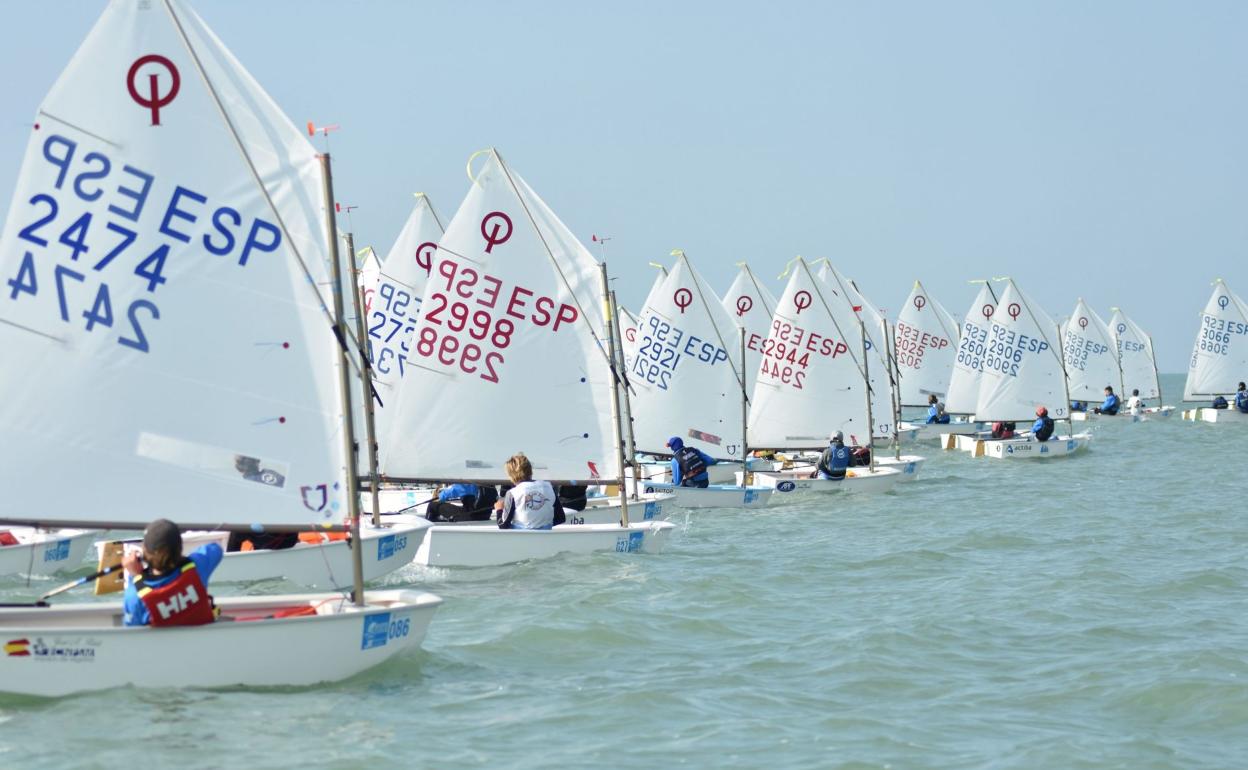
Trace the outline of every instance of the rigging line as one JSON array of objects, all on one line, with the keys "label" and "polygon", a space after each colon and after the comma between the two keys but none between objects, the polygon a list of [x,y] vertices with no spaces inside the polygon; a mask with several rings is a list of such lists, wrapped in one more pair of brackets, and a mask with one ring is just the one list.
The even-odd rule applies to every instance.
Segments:
[{"label": "rigging line", "polygon": [[[504,173],[531,224],[536,232],[550,260],[580,313],[581,318],[594,340],[600,352],[609,363],[610,367],[614,371],[615,365],[598,334],[594,329],[589,317],[585,312],[576,293],[572,288],[540,228],[511,175],[509,168],[496,149],[491,147],[490,152],[497,158]],[[578,239],[577,245],[581,245]]]},{"label": "rigging line", "polygon": [[[192,45],[182,23],[169,0],[163,0],[166,9],[181,39],[235,143],[256,184],[278,223],[289,249],[294,256],[309,284],[315,287],[316,281],[292,237],[283,218],[252,160],[220,96],[204,68],[198,53]],[[326,306],[319,291],[314,291],[317,301],[324,316],[333,328],[338,324]],[[335,286],[334,290],[341,293],[341,286]],[[325,215],[330,218],[333,214],[326,210]]]},{"label": "rigging line", "polygon": [[445,233],[445,227],[436,213],[431,201],[425,193],[417,193],[425,203],[434,219],[436,225],[443,236]]},{"label": "rigging line", "polygon": [[753,285],[758,296],[768,314],[769,317],[774,316],[774,308],[768,306],[765,299],[765,296],[752,271],[746,263],[742,263],[749,279]]},{"label": "rigging line", "polygon": [[[686,255],[682,249],[679,259],[683,260],[693,280],[694,285],[698,292],[699,298],[704,306],[705,312],[714,329],[721,348],[727,353],[728,348],[711,312],[711,307],[706,301],[701,286],[700,277],[689,262]],[[745,363],[743,359],[740,364],[741,370],[739,375],[736,368],[730,366],[738,385],[744,394],[746,388],[744,374]],[[731,363],[731,354],[728,359]],[[745,400],[749,400],[748,395]]]}]

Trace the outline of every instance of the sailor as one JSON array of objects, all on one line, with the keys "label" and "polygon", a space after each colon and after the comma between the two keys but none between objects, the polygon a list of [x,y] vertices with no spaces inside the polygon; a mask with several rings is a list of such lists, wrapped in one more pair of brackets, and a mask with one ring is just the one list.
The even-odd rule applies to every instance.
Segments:
[{"label": "sailor", "polygon": [[436,522],[483,521],[489,520],[492,508],[498,499],[496,488],[490,485],[480,486],[469,483],[460,483],[435,489],[435,498],[430,501],[426,514],[427,520]]},{"label": "sailor", "polygon": [[1238,389],[1236,394],[1234,403],[1237,410],[1242,413],[1248,413],[1248,388],[1243,381],[1238,383]]},{"label": "sailor", "polygon": [[1032,427],[1032,433],[1034,438],[1040,442],[1044,442],[1050,439],[1053,434],[1055,427],[1054,420],[1048,414],[1047,407],[1041,406],[1036,409],[1036,420]]},{"label": "sailor", "polygon": [[1104,390],[1105,398],[1101,406],[1094,408],[1094,413],[1110,416],[1117,415],[1120,407],[1120,399],[1113,391],[1112,386],[1106,386]]},{"label": "sailor", "polygon": [[678,486],[704,488],[709,487],[709,474],[706,467],[716,464],[717,461],[694,447],[686,447],[680,437],[670,437],[666,445],[672,452],[671,464],[673,483]]},{"label": "sailor", "polygon": [[1139,389],[1133,389],[1131,395],[1126,402],[1126,406],[1132,415],[1140,415],[1144,408],[1144,403],[1142,399],[1139,395]]},{"label": "sailor", "polygon": [[991,439],[1013,439],[1016,435],[1016,424],[1012,421],[998,421],[993,424],[991,434]]},{"label": "sailor", "polygon": [[514,485],[506,494],[504,499],[495,503],[495,508],[498,512],[498,528],[503,529],[547,530],[566,521],[563,508],[553,485],[548,480],[533,481],[531,461],[521,452],[513,456],[505,462],[506,473]]},{"label": "sailor", "polygon": [[584,485],[563,484],[558,487],[559,500],[565,510],[584,511],[588,503],[588,487]]},{"label": "sailor", "polygon": [[145,529],[142,561],[135,552],[126,553],[121,562],[128,577],[125,588],[123,624],[127,626],[155,626],[196,625],[210,623],[215,619],[217,612],[207,588],[209,578],[224,556],[218,543],[205,544],[185,558],[182,554],[182,539],[178,525],[166,519],[158,519]]},{"label": "sailor", "polygon": [[1083,401],[1076,400],[1071,402],[1071,406],[1070,408],[1071,412],[1086,412],[1087,407],[1087,403]]},{"label": "sailor", "polygon": [[950,417],[945,411],[945,407],[935,394],[930,394],[928,401],[929,405],[926,424],[948,424],[950,421]]},{"label": "sailor", "polygon": [[840,430],[830,436],[829,445],[823,452],[817,464],[817,478],[841,480],[845,477],[850,461],[850,451],[844,444],[844,437]]}]

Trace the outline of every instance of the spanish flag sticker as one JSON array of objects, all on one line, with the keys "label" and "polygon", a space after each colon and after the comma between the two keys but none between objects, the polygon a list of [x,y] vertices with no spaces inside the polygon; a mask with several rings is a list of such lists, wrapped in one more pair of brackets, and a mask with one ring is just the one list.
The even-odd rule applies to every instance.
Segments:
[{"label": "spanish flag sticker", "polygon": [[5,653],[9,656],[30,656],[28,639],[15,639],[7,642],[4,646]]}]

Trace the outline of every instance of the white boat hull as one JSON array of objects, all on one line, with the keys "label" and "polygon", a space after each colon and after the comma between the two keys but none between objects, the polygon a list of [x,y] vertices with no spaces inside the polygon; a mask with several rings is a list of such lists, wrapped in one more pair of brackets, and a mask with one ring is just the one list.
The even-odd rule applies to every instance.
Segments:
[{"label": "white boat hull", "polygon": [[82,566],[83,560],[100,531],[96,530],[62,529],[42,530],[26,527],[2,528],[13,534],[20,541],[17,545],[0,546],[0,576],[11,575],[47,575],[74,570]]},{"label": "white boat hull", "polygon": [[898,470],[901,474],[900,482],[910,482],[916,480],[925,462],[926,458],[916,455],[903,455],[899,458],[879,454],[876,458],[876,467],[893,469]]},{"label": "white boat hull", "polygon": [[561,525],[549,530],[500,530],[494,523],[482,522],[488,526],[469,524],[439,524],[430,528],[414,559],[418,564],[440,567],[474,567],[502,565],[530,560],[550,558],[563,553],[587,553],[603,551],[657,553],[662,551],[675,525],[664,521],[644,521],[630,524],[627,529],[615,524],[585,525]]},{"label": "white boat hull", "polygon": [[[300,543],[288,549],[227,552],[211,578],[212,583],[231,582],[250,582],[280,578],[307,587],[335,588],[351,586],[353,572],[350,546],[345,539],[317,544]],[[361,529],[364,581],[373,581],[410,563],[414,558],[432,524],[418,517],[405,517],[403,522],[383,521],[381,528],[375,528],[365,521]],[[228,539],[227,533],[187,531],[184,535],[184,552],[189,553],[205,541],[216,541],[223,546]],[[138,549],[138,543],[128,543],[128,547]]]},{"label": "white boat hull", "polygon": [[773,488],[756,486],[744,487],[737,485],[713,485],[705,488],[689,487],[678,487],[648,483],[644,488],[646,493],[662,492],[674,495],[673,504],[679,507],[689,509],[722,508],[743,508],[752,509],[766,507],[772,502]]},{"label": "white boat hull", "polygon": [[[618,524],[621,518],[621,507],[618,497],[613,498],[590,498],[587,506],[583,511],[565,510],[566,524]],[[665,519],[674,505],[674,496],[669,494],[646,495],[640,500],[629,500],[629,523]],[[486,522],[495,526],[495,522]]]},{"label": "white boat hull", "polygon": [[1248,422],[1248,414],[1242,413],[1233,408],[1223,409],[1214,409],[1210,407],[1203,407],[1183,411],[1183,419],[1211,423],[1241,423]]},{"label": "white boat hull", "polygon": [[[302,686],[343,680],[378,665],[404,651],[418,647],[441,599],[432,594],[407,590],[366,592],[367,607],[355,608],[337,594],[319,594],[217,598],[223,619],[205,626],[158,628],[121,626],[121,603],[74,604],[39,608],[0,608],[0,635],[6,654],[0,657],[0,692],[51,697],[130,686],[149,688],[196,688]],[[298,606],[315,606],[317,615],[265,620],[273,611]],[[226,618],[258,618],[229,622]]]},{"label": "white boat hull", "polygon": [[1091,440],[1091,434],[1084,433],[1067,436],[1055,436],[1046,442],[1040,442],[1028,437],[993,440],[980,440],[973,454],[976,457],[988,457],[996,459],[1047,459],[1070,456],[1088,448]]},{"label": "white boat hull", "polygon": [[833,493],[838,492],[865,494],[880,494],[891,490],[901,481],[904,474],[899,469],[882,467],[878,465],[874,473],[867,468],[859,467],[850,469],[845,478],[839,480],[810,478],[812,466],[772,472],[755,474],[755,484],[773,486],[783,497]]}]

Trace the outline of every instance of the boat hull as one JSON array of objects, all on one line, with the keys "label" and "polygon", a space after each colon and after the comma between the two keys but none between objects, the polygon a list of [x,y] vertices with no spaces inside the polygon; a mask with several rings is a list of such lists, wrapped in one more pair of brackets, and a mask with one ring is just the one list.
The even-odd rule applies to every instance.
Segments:
[{"label": "boat hull", "polygon": [[657,553],[662,551],[675,525],[664,521],[642,521],[624,528],[616,524],[586,525],[561,525],[549,530],[501,530],[491,523],[486,526],[467,524],[436,525],[430,528],[415,557],[417,564],[439,567],[470,567],[493,566],[553,557],[563,553],[587,553],[603,551]]},{"label": "boat hull", "polygon": [[787,497],[837,493],[879,494],[890,491],[902,480],[903,472],[895,468],[885,468],[878,465],[874,473],[866,468],[854,468],[849,470],[845,478],[841,480],[810,478],[811,467],[755,474],[755,484],[772,486]]},{"label": "boat hull", "polygon": [[926,458],[916,455],[903,455],[899,458],[877,454],[876,463],[877,468],[887,468],[898,470],[901,474],[900,482],[907,483],[916,480],[925,463]]},{"label": "boat hull", "polygon": [[[212,582],[251,582],[281,578],[302,586],[327,588],[351,586],[353,569],[350,545],[345,539],[317,544],[301,543],[288,549],[227,552],[212,576]],[[366,522],[361,529],[363,573],[365,581],[376,580],[410,563],[414,558],[432,524],[418,517],[405,517],[403,522],[384,521],[379,529]],[[184,552],[190,552],[204,541],[215,541],[221,544],[229,539],[226,533],[188,531],[184,539]]]},{"label": "boat hull", "polygon": [[979,441],[973,455],[977,457],[988,457],[996,459],[1048,459],[1071,456],[1087,449],[1091,440],[1091,434],[1084,433],[1064,437],[1056,436],[1046,442],[1040,442],[1028,437],[1021,438]]},{"label": "boat hull", "polygon": [[1183,411],[1183,419],[1187,420],[1210,423],[1243,423],[1248,422],[1248,414],[1242,413],[1233,408],[1223,409],[1215,409],[1208,407],[1203,407]]},{"label": "boat hull", "polygon": [[712,485],[705,488],[689,487],[678,487],[648,483],[644,488],[646,493],[662,492],[672,494],[673,498],[672,505],[687,509],[724,508],[753,509],[766,507],[772,503],[773,493],[783,491],[761,486],[742,487],[737,485]]},{"label": "boat hull", "polygon": [[[199,688],[305,686],[344,680],[419,646],[441,599],[433,594],[407,590],[366,592],[367,607],[355,608],[338,593],[218,598],[222,619],[206,626],[158,628],[121,626],[121,603],[74,604],[40,608],[0,608],[0,638],[7,653],[0,658],[0,692],[50,697],[129,686],[148,688]],[[276,619],[266,618],[278,609],[315,606],[317,615]]]},{"label": "boat hull", "polygon": [[36,530],[24,527],[6,528],[22,542],[16,545],[0,546],[0,575],[50,575],[80,568],[87,553],[98,534],[98,530],[61,529],[53,530]]}]

